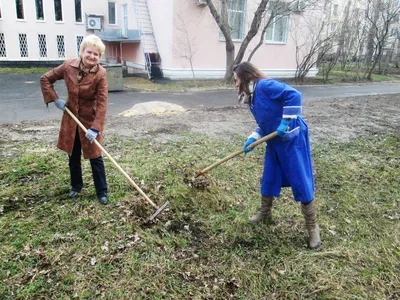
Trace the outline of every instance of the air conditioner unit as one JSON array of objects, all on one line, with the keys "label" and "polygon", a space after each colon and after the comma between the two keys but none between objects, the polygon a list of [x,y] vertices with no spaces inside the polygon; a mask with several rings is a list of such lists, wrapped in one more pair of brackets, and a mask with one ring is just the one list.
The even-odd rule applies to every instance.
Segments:
[{"label": "air conditioner unit", "polygon": [[205,0],[197,0],[197,5],[199,6],[203,6],[207,5],[207,1]]},{"label": "air conditioner unit", "polygon": [[100,30],[102,29],[101,18],[102,17],[94,17],[88,16],[86,25],[87,29],[91,29]]}]

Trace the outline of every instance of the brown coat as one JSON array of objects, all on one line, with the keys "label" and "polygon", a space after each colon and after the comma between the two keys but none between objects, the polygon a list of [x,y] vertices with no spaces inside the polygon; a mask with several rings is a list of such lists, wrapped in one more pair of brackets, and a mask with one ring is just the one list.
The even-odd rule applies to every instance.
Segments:
[{"label": "brown coat", "polygon": [[[64,79],[68,92],[67,106],[71,111],[82,123],[87,129],[92,128],[99,131],[97,139],[101,144],[102,140],[102,135],[107,107],[108,97],[108,86],[106,76],[106,70],[99,64],[97,73],[90,73],[78,83],[78,75],[80,59],[69,59],[59,66],[41,76],[41,87],[45,103],[47,104],[54,101],[59,98],[54,88],[53,83],[60,79]],[[77,124],[65,111],[62,118],[57,147],[71,155],[73,148],[76,132]],[[82,147],[84,158],[89,159],[96,158],[101,156],[101,151],[95,143],[91,144],[85,136],[83,129],[79,128],[79,135]]]}]

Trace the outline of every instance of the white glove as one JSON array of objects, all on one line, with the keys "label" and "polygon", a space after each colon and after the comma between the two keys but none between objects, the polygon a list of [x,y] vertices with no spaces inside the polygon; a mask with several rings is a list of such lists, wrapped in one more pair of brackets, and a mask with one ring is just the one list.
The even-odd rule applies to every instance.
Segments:
[{"label": "white glove", "polygon": [[91,144],[92,143],[95,141],[98,134],[98,131],[95,129],[89,129],[86,133],[85,135],[88,140],[89,140]]},{"label": "white glove", "polygon": [[66,102],[64,100],[60,99],[56,99],[54,102],[56,107],[63,111],[65,111]]}]

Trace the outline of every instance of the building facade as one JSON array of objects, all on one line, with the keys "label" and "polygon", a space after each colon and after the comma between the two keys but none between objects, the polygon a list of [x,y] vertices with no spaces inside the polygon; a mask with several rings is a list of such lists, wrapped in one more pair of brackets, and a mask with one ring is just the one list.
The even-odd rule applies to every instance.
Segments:
[{"label": "building facade", "polygon": [[[163,75],[168,78],[175,79],[191,78],[194,72],[196,78],[222,78],[225,73],[226,58],[225,41],[207,6],[200,0],[22,0],[0,0],[0,66],[37,65],[57,65],[67,58],[77,57],[80,44],[84,36],[93,33],[101,37],[106,46],[106,52],[102,59],[102,63],[115,64],[122,64],[127,73],[146,72],[151,76]],[[291,24],[301,22],[302,17],[300,13],[282,17],[271,25],[263,37],[259,34],[253,38],[246,51],[244,61],[262,39],[262,44],[252,58],[252,62],[272,77],[293,77],[296,70],[296,44],[291,35]],[[254,0],[229,1],[230,28],[237,52],[248,30],[259,1]],[[312,68],[309,75],[314,76],[317,70]]]}]

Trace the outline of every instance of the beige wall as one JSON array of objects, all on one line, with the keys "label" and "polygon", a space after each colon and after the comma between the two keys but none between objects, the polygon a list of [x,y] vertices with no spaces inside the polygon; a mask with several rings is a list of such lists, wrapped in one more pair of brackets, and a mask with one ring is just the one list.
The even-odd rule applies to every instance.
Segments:
[{"label": "beige wall", "polygon": [[158,47],[161,54],[163,67],[169,67],[173,66],[174,62],[172,59],[173,33],[173,13],[174,0],[148,0],[148,4],[152,20],[152,22]]},{"label": "beige wall", "polygon": [[[220,77],[224,73],[226,62],[225,42],[220,39],[218,27],[207,6],[197,6],[196,1],[178,0],[174,0],[173,41],[171,46],[172,52],[171,54],[173,63],[170,72],[174,72],[178,70],[187,70],[185,77],[190,77],[190,65],[188,59],[183,57],[190,52],[185,50],[189,44],[185,40],[188,35],[192,49],[195,53],[193,57],[193,67],[200,73],[210,71],[214,72],[216,77]],[[287,44],[276,44],[264,42],[253,57],[251,61],[263,70],[268,70],[273,74],[283,74],[283,76],[294,74],[296,67],[296,56],[295,54],[296,44],[289,32]],[[246,26],[245,33],[249,30],[253,15],[258,5],[258,1],[248,0],[247,3]],[[253,38],[246,51],[243,60],[247,60],[252,50],[258,43],[260,39],[260,33]],[[301,23],[301,17],[295,14],[290,17],[290,23],[294,20]],[[235,52],[239,50],[241,43],[235,41]],[[168,64],[162,66],[169,68]]]}]

